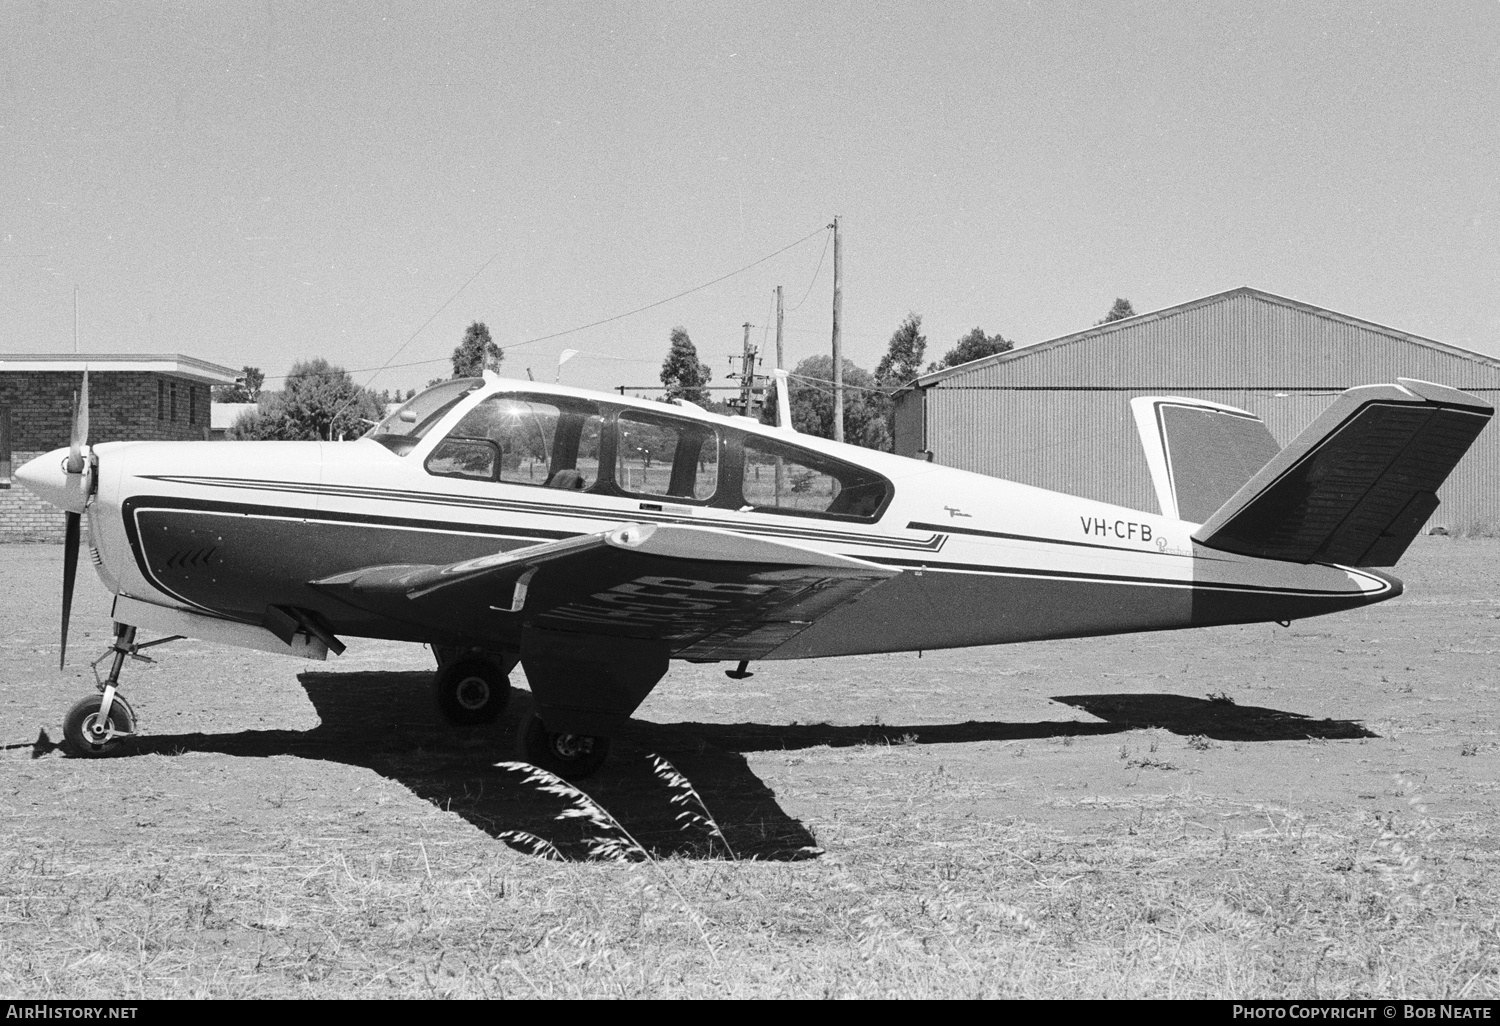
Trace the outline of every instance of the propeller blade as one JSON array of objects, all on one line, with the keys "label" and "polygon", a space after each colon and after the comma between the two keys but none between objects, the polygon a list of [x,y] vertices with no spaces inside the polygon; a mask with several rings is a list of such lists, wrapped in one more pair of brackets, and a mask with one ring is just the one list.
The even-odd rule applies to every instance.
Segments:
[{"label": "propeller blade", "polygon": [[70,452],[66,469],[69,474],[81,474],[85,468],[85,462],[81,450],[87,443],[89,428],[88,371],[84,369],[81,394],[75,392],[75,403],[70,444]]},{"label": "propeller blade", "polygon": [[81,514],[69,510],[65,515],[65,526],[61,634],[61,648],[59,668],[63,670],[65,663],[69,624],[79,554],[81,527]]},{"label": "propeller blade", "polygon": [[77,392],[74,392],[74,408],[70,436],[70,453],[65,465],[65,471],[70,474],[76,474],[81,473],[83,464],[79,432],[79,397]]},{"label": "propeller blade", "polygon": [[89,380],[87,368],[85,368],[83,374],[77,431],[79,447],[87,446],[90,430]]}]

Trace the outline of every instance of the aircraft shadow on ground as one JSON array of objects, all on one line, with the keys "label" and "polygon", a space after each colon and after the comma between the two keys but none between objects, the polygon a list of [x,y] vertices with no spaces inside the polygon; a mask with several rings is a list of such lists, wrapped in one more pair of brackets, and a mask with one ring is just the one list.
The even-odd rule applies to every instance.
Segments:
[{"label": "aircraft shadow on ground", "polygon": [[[1376,737],[1350,721],[1313,720],[1294,713],[1170,695],[1094,695],[1056,698],[1107,722],[1058,721],[858,726],[632,722],[614,741],[610,763],[581,787],[657,856],[718,857],[724,853],[701,829],[682,830],[669,788],[652,770],[651,755],[665,756],[693,784],[739,857],[789,861],[816,856],[815,839],[750,768],[745,753],[829,746],[943,744],[1108,734],[1149,727],[1233,741]],[[321,719],[318,726],[306,731],[279,730],[210,734],[150,735],[134,738],[128,754],[178,754],[188,751],[255,757],[287,755],[364,767],[397,782],[425,800],[516,846],[508,831],[526,831],[552,843],[568,858],[588,858],[588,840],[601,831],[579,819],[559,819],[568,802],[523,782],[522,774],[496,768],[496,763],[515,759],[515,724],[531,705],[530,693],[517,689],[502,721],[482,728],[456,728],[440,720],[429,697],[430,672],[305,672],[298,677]]]},{"label": "aircraft shadow on ground", "polygon": [[1107,695],[1058,696],[1053,700],[1082,710],[1121,730],[1160,728],[1185,736],[1201,736],[1223,741],[1244,742],[1319,739],[1329,740],[1371,738],[1380,736],[1355,721],[1328,719],[1317,720],[1295,713],[1262,707],[1239,705],[1221,698],[1201,699],[1169,694],[1113,694]]}]

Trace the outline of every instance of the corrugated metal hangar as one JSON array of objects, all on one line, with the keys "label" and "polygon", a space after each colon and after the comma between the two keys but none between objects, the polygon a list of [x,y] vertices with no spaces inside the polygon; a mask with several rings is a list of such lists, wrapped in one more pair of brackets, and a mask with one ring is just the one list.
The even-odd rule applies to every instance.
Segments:
[{"label": "corrugated metal hangar", "polygon": [[[1158,511],[1158,503],[1128,400],[1139,395],[1174,395],[1230,405],[1260,416],[1280,444],[1286,445],[1346,388],[1404,377],[1441,383],[1467,391],[1493,404],[1500,400],[1500,360],[1296,301],[1245,287],[923,375],[895,397],[895,451],[903,455],[1143,510]],[[1500,530],[1500,428],[1485,430],[1438,494],[1442,504],[1428,523],[1459,533]]]}]

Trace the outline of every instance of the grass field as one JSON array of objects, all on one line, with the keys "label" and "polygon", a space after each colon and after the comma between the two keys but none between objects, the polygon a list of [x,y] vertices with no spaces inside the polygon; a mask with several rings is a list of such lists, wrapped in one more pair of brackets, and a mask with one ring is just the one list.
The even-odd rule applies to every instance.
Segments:
[{"label": "grass field", "polygon": [[[512,758],[512,732],[530,698],[522,686],[499,729],[461,731],[441,726],[426,693],[431,657],[414,646],[355,642],[343,659],[316,665],[185,641],[154,650],[159,662],[127,667],[126,689],[146,732],[126,758],[71,760],[53,747],[65,709],[92,686],[87,664],[108,642],[105,596],[85,567],[68,672],[55,670],[60,547],[0,547],[0,613],[5,623],[0,709],[0,993],[13,997],[572,996],[1500,996],[1500,837],[1498,833],[1500,541],[1422,538],[1401,568],[1408,595],[1376,607],[1281,628],[1269,625],[941,653],[758,665],[753,679],[733,683],[714,666],[675,666],[587,791],[653,853],[649,862],[587,861],[590,823],[558,816],[569,804],[494,764]],[[672,791],[652,770],[650,754],[664,755],[696,785],[737,860],[698,823],[681,830]],[[544,838],[566,857],[548,861],[511,848],[501,836],[520,829]]]}]

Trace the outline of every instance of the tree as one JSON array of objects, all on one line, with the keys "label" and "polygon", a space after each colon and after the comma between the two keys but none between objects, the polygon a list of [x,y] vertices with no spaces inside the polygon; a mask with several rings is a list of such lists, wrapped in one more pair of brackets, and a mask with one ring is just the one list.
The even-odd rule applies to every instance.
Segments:
[{"label": "tree", "polygon": [[679,325],[671,331],[669,352],[662,366],[660,379],[666,388],[666,398],[670,400],[679,398],[702,406],[710,402],[706,387],[711,377],[710,369],[699,360],[696,349],[685,329]]},{"label": "tree", "polygon": [[503,351],[493,342],[488,327],[482,322],[475,321],[468,327],[462,340],[452,353],[453,378],[479,377],[485,369],[497,372],[504,357]]},{"label": "tree", "polygon": [[998,353],[1012,350],[1014,342],[1004,339],[999,333],[987,337],[981,327],[975,327],[958,341],[957,345],[943,356],[942,360],[929,366],[929,371],[955,366]]},{"label": "tree", "polygon": [[[877,385],[874,375],[845,359],[843,363],[845,439],[852,444],[883,451],[891,451],[891,437],[886,419],[889,400]],[[832,356],[820,355],[804,359],[789,375],[789,394],[793,425],[798,432],[825,438],[833,437]],[[776,385],[768,389],[762,421],[769,424],[776,423],[778,405]]]},{"label": "tree", "polygon": [[294,364],[281,392],[262,392],[257,410],[246,411],[227,432],[227,438],[243,440],[337,440],[363,434],[367,427],[383,415],[383,408],[375,395],[355,383],[347,371],[320,358]]},{"label": "tree", "polygon": [[1095,324],[1097,326],[1135,316],[1135,312],[1130,301],[1124,298],[1116,298],[1113,305],[1103,319]]},{"label": "tree", "polygon": [[213,386],[211,393],[213,401],[224,403],[246,403],[258,401],[265,376],[258,367],[245,366],[235,385],[221,385]]},{"label": "tree", "polygon": [[919,314],[912,311],[893,334],[888,345],[888,351],[876,368],[875,377],[881,388],[893,391],[920,375],[927,339],[920,331],[922,318]]}]

